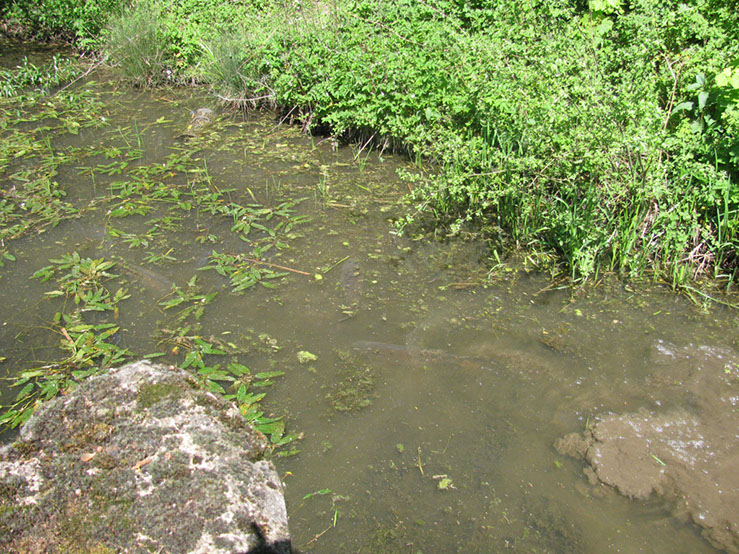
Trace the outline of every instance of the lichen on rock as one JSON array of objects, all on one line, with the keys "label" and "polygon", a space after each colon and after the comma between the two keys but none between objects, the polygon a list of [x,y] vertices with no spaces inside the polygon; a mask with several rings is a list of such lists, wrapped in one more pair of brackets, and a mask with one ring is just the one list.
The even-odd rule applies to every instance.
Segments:
[{"label": "lichen on rock", "polygon": [[69,393],[42,406],[22,428],[19,441],[0,450],[0,549],[10,552],[47,551],[128,552],[290,552],[290,541],[282,483],[271,462],[263,458],[267,441],[245,421],[234,406],[202,388],[188,372],[144,361],[127,365],[83,383]]}]

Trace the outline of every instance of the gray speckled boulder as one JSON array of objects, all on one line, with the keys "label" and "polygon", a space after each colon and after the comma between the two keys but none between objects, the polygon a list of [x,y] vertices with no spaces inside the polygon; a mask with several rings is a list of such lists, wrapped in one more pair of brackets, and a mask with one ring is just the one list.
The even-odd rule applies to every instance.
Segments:
[{"label": "gray speckled boulder", "polygon": [[262,435],[252,429],[233,406],[202,388],[189,372],[141,361],[113,370],[109,374],[88,380],[73,391],[42,406],[21,430],[20,440],[0,451],[0,550],[7,552],[117,552],[218,553],[291,552],[282,483],[271,462],[261,458],[267,443]]}]

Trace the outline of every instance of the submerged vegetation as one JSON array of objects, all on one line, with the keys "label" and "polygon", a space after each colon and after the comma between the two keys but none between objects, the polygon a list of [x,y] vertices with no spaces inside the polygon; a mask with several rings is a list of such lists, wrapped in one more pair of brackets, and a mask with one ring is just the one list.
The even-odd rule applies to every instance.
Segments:
[{"label": "submerged vegetation", "polygon": [[739,270],[739,14],[732,2],[651,0],[625,2],[621,0],[480,2],[414,1],[375,3],[364,0],[301,3],[140,1],[127,4],[100,0],[88,2],[82,10],[60,2],[42,16],[32,9],[10,8],[6,15],[54,30],[60,27],[90,40],[96,29],[95,42],[132,82],[142,85],[187,81],[207,84],[221,101],[246,107],[272,105],[309,130],[359,140],[363,147],[401,148],[418,161],[418,172],[405,175],[413,202],[397,229],[420,223],[452,235],[464,232],[479,233],[488,240],[495,260],[517,249],[544,267],[564,269],[577,279],[591,279],[610,271],[627,278],[655,275],[677,286],[708,276],[732,286]]},{"label": "submerged vegetation", "polygon": [[[406,214],[396,221],[396,232],[429,225],[437,236],[472,234],[487,240],[494,263],[517,251],[539,267],[587,281],[612,272],[626,279],[652,276],[703,295],[692,283],[707,276],[731,291],[739,275],[739,13],[720,1],[623,0],[482,2],[416,1],[373,3],[365,0],[269,4],[258,1],[91,0],[83,4],[61,1],[3,4],[6,29],[24,28],[35,36],[62,37],[105,56],[129,82],[140,87],[189,83],[205,85],[220,102],[245,109],[270,106],[306,130],[356,142],[355,163],[362,172],[370,150],[401,150],[415,160],[415,171],[401,174],[409,190]],[[1,119],[0,172],[7,184],[0,193],[0,267],[17,260],[10,246],[17,239],[104,209],[102,244],[145,250],[140,263],[158,265],[179,262],[168,240],[174,230],[194,223],[195,242],[213,247],[197,268],[226,278],[231,294],[240,295],[258,284],[267,287],[294,270],[266,260],[287,247],[303,217],[294,214],[301,198],[279,199],[271,205],[259,204],[251,191],[216,187],[199,152],[204,146],[234,146],[210,127],[179,136],[189,144],[175,149],[160,163],[144,164],[143,131],[135,124],[111,129],[93,81],[82,87],[66,86],[84,72],[84,62],[53,59],[40,67],[26,61],[14,70],[0,70]],[[96,258],[73,251],[51,260],[34,277],[58,283],[46,296],[60,304],[46,329],[58,338],[59,359],[31,364],[14,382],[21,389],[0,422],[13,428],[27,419],[37,402],[133,355],[121,341],[119,317],[132,294],[129,276],[154,282],[163,319],[157,333],[164,355],[199,374],[208,388],[227,394],[279,447],[290,442],[282,420],[264,416],[257,403],[264,397],[250,388],[268,386],[281,371],[251,372],[242,361],[243,347],[199,334],[201,316],[218,292],[201,290],[195,275],[183,287],[115,255]],[[334,409],[347,410],[366,405],[373,386],[371,375],[356,374],[333,391]],[[92,200],[80,200],[55,179],[70,164],[92,185]],[[108,137],[99,147],[55,149],[54,140],[94,129]],[[315,190],[328,206],[331,191],[324,174]],[[243,243],[240,249],[223,240],[222,226]],[[231,355],[224,367],[211,359]]]},{"label": "submerged vegetation", "polygon": [[[179,142],[160,159],[145,162],[144,130],[135,121],[125,127],[110,122],[110,108],[102,108],[100,83],[89,81],[82,87],[70,87],[51,94],[26,77],[28,63],[14,73],[23,85],[15,94],[0,97],[0,127],[4,135],[0,151],[0,173],[4,183],[0,193],[0,268],[27,256],[22,240],[61,225],[79,224],[88,229],[86,243],[68,246],[33,273],[30,279],[51,285],[42,294],[41,322],[27,324],[18,332],[11,361],[19,370],[9,377],[13,395],[3,399],[0,432],[24,424],[40,402],[53,398],[83,380],[135,357],[160,358],[192,371],[206,387],[235,402],[246,419],[271,439],[272,448],[287,447],[298,435],[286,432],[284,418],[268,415],[260,406],[266,390],[285,372],[270,365],[262,371],[246,366],[253,341],[241,335],[225,340],[228,330],[216,336],[202,332],[202,317],[221,290],[204,290],[196,273],[182,286],[155,269],[188,262],[181,257],[192,251],[191,242],[200,243],[204,251],[216,242],[210,256],[194,263],[194,270],[214,270],[224,278],[222,286],[226,294],[241,294],[257,284],[270,287],[288,273],[275,271],[267,258],[288,248],[305,217],[294,213],[301,200],[273,198],[274,204],[260,203],[247,187],[218,188],[208,171],[205,154],[215,138],[207,133],[190,137],[185,148]],[[142,309],[160,318],[153,335],[132,348],[126,345],[130,327]],[[55,59],[37,70],[54,74],[59,61]],[[93,133],[96,139],[76,146],[79,134]],[[169,123],[162,117],[150,126],[160,127]],[[23,346],[24,337],[32,337],[30,348]],[[295,452],[284,448],[279,455]],[[0,273],[0,282],[9,277]]]},{"label": "submerged vegetation", "polygon": [[[246,109],[269,105],[306,130],[357,141],[355,161],[362,171],[370,149],[402,149],[416,161],[415,171],[401,174],[409,189],[407,214],[397,221],[397,233],[418,225],[433,226],[440,235],[476,234],[488,241],[493,261],[518,250],[541,267],[587,281],[611,272],[628,279],[652,275],[681,287],[708,276],[731,290],[739,274],[739,11],[713,0],[624,2],[620,0],[483,2],[409,1],[382,3],[352,0],[330,3],[197,2],[92,0],[82,5],[61,0],[43,8],[33,2],[4,6],[5,20],[41,35],[73,38],[106,56],[134,85],[204,83],[221,102]],[[293,213],[301,198],[264,205],[237,199],[243,192],[215,187],[198,148],[225,139],[212,130],[181,135],[192,142],[155,164],[143,164],[142,130],[135,125],[110,130],[94,87],[64,87],[83,71],[81,63],[54,60],[42,67],[30,63],[0,73],[0,92],[6,117],[1,118],[0,170],[9,184],[0,194],[0,266],[16,259],[8,246],[16,239],[104,207],[104,241],[146,251],[145,264],[175,263],[168,233],[195,219],[195,242],[214,245],[199,270],[212,270],[228,280],[232,294],[241,294],[258,283],[268,288],[292,269],[268,262],[265,257],[286,248],[302,218]],[[35,276],[59,284],[46,296],[63,302],[49,325],[66,356],[23,372],[16,384],[22,388],[1,422],[14,427],[26,419],[38,399],[53,397],[71,383],[117,363],[131,354],[118,340],[120,304],[132,295],[113,268],[147,279],[153,276],[114,257],[88,258],[75,251],[53,260]],[[283,421],[266,418],[255,406],[264,395],[250,392],[251,372],[239,361],[210,365],[211,355],[239,355],[237,345],[198,335],[200,316],[217,293],[200,290],[195,276],[184,288],[169,282],[159,309],[168,315],[159,331],[169,354],[197,372],[211,389],[226,393],[223,384],[235,383],[231,395],[278,445],[285,444]],[[69,163],[92,182],[94,201],[73,200],[54,178]],[[55,150],[54,137],[104,128],[109,138],[101,148]],[[201,217],[223,220],[246,247],[231,251]],[[255,374],[257,385],[266,387],[279,370]],[[323,178],[316,189],[326,200],[331,191]],[[371,390],[371,379],[360,377],[358,388]]]}]

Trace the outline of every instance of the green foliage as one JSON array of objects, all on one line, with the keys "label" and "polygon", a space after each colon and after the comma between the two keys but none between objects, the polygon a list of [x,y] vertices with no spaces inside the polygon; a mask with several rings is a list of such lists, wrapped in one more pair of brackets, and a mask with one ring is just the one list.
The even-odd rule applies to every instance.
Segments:
[{"label": "green foliage", "polygon": [[601,12],[604,14],[608,15],[621,12],[623,8],[621,0],[590,0],[589,5],[590,9],[594,12]]},{"label": "green foliage", "polygon": [[[19,333],[19,338],[34,335],[18,351],[28,351],[29,360],[19,355],[9,377],[18,393],[0,412],[0,427],[22,425],[38,405],[79,382],[143,353],[131,353],[124,345],[132,316],[130,312],[121,313],[132,289],[133,305],[148,306],[163,314],[154,337],[167,349],[144,357],[164,356],[193,372],[209,390],[220,392],[235,401],[248,420],[268,437],[273,448],[288,446],[298,437],[287,432],[284,419],[266,414],[260,406],[265,392],[284,372],[271,369],[252,372],[243,366],[241,356],[250,349],[201,334],[204,316],[219,293],[203,289],[195,276],[182,287],[171,281],[173,252],[182,253],[172,234],[190,231],[195,240],[228,243],[237,238],[239,256],[224,254],[209,266],[231,278],[239,292],[258,282],[268,287],[285,274],[273,271],[267,259],[272,253],[289,248],[287,243],[298,235],[296,227],[307,218],[294,213],[301,199],[275,200],[272,205],[257,204],[256,196],[246,187],[228,188],[213,183],[205,160],[213,141],[205,135],[189,140],[186,148],[175,148],[168,156],[146,163],[143,156],[145,131],[135,120],[126,126],[113,126],[100,108],[98,83],[89,79],[82,90],[63,90],[48,96],[33,90],[11,97],[0,97],[0,130],[4,139],[0,145],[0,175],[9,184],[0,191],[0,267],[16,260],[24,251],[10,252],[7,247],[33,231],[39,232],[68,218],[81,218],[101,232],[79,248],[99,248],[102,242],[113,247],[146,248],[148,252],[130,252],[125,259],[90,257],[74,252],[58,256],[36,271],[32,277],[55,286],[44,295],[43,305],[53,310],[45,321]],[[78,171],[87,188],[83,192],[73,188],[74,205],[66,200],[65,180],[55,181],[56,174]],[[96,141],[70,144],[67,136],[97,125]],[[232,150],[241,135],[219,140],[218,147]],[[50,338],[49,350],[33,349],[40,336]],[[139,265],[148,263],[170,266],[161,272]],[[51,352],[43,362],[35,358],[39,352]],[[289,455],[295,451],[292,446],[276,455]],[[151,125],[171,123],[162,117]],[[228,353],[228,363],[216,360]],[[238,203],[248,197],[251,203]]]},{"label": "green foliage", "polygon": [[[98,259],[81,258],[77,251],[70,254],[65,254],[60,260],[51,260],[52,264],[42,268],[34,273],[33,277],[46,281],[60,272],[68,270],[69,272],[56,278],[60,285],[58,289],[47,294],[51,296],[65,296],[74,300],[76,304],[89,303],[92,298],[99,296],[99,293],[104,293],[106,297],[110,296],[101,284],[105,280],[116,276],[106,271],[116,265],[115,262]],[[93,302],[91,309],[98,309]]]},{"label": "green foliage", "polygon": [[[149,0],[140,2],[112,23],[105,39],[106,49],[130,79],[143,85],[184,78],[207,82],[219,98],[244,106],[275,105],[310,129],[402,148],[419,162],[419,174],[413,177],[413,207],[399,226],[430,224],[453,235],[469,228],[485,233],[497,253],[518,248],[544,253],[538,259],[554,259],[576,278],[587,279],[611,270],[632,277],[651,270],[677,284],[701,274],[738,278],[736,225],[739,137],[739,11],[733,3],[714,0],[591,0],[587,1],[517,0],[510,2],[440,0],[385,2],[346,0],[329,5],[321,3],[269,5],[243,2]],[[113,164],[107,171],[125,171],[125,167]]]},{"label": "green foliage", "polygon": [[227,36],[236,29],[246,13],[257,9],[260,3],[240,0],[226,3],[215,0],[189,0],[185,1],[165,0],[138,0],[118,16],[111,20],[102,39],[111,60],[120,65],[127,78],[140,85],[150,85],[195,76],[202,78],[200,72],[194,72],[194,66],[208,48],[206,44],[215,36]]},{"label": "green foliage", "polygon": [[[63,308],[54,316],[53,331],[59,335],[61,352],[67,352],[66,356],[58,360],[43,363],[23,371],[13,378],[12,386],[20,389],[13,403],[5,407],[0,417],[0,426],[15,427],[25,422],[40,403],[54,397],[76,383],[125,361],[130,353],[115,342],[120,329],[114,322],[118,315],[119,304],[130,296],[125,289],[119,288],[114,292],[105,284],[115,276],[107,271],[115,266],[114,262],[98,259],[83,258],[76,252],[72,252],[38,270],[32,277],[46,281],[54,279],[58,287],[46,293],[49,298],[64,299]],[[85,315],[88,311],[98,313],[95,323],[85,323]],[[69,310],[66,300],[73,300],[73,305]],[[101,318],[114,320],[100,322]]]},{"label": "green foliage", "polygon": [[[184,359],[179,366],[194,372],[204,386],[212,392],[223,395],[225,399],[234,402],[243,416],[258,430],[268,437],[272,449],[288,445],[300,437],[296,434],[286,434],[284,418],[266,416],[259,405],[267,393],[251,391],[255,388],[266,388],[275,383],[271,380],[284,375],[284,371],[273,371],[254,373],[246,366],[237,362],[228,362],[225,367],[220,363],[212,363],[213,358],[238,353],[238,349],[234,344],[219,340],[212,337],[208,339],[195,335],[187,336],[181,331],[168,339],[170,343],[175,344],[179,355],[184,355]],[[187,301],[202,303],[211,301],[200,296],[193,296]],[[277,455],[287,456],[298,452],[290,449]],[[173,306],[165,304],[165,309]]]},{"label": "green foliage", "polygon": [[161,8],[154,3],[143,0],[133,5],[111,21],[103,38],[107,55],[118,64],[127,79],[141,87],[159,83],[167,79],[172,63],[168,53],[169,47],[164,31],[160,22]]},{"label": "green foliage", "polygon": [[186,291],[175,285],[172,288],[172,292],[169,297],[162,300],[159,304],[165,310],[181,306],[181,309],[176,313],[175,322],[170,321],[167,327],[179,327],[178,336],[182,336],[189,330],[190,325],[186,326],[182,325],[188,320],[198,321],[202,316],[205,308],[216,296],[218,292],[211,292],[204,295],[197,284],[197,277],[195,276],[188,282]]},{"label": "green foliage", "polygon": [[209,264],[202,269],[212,269],[221,275],[228,278],[232,288],[232,292],[236,294],[242,294],[246,290],[258,283],[265,287],[270,288],[274,286],[268,281],[285,276],[287,272],[276,272],[266,267],[260,267],[259,260],[241,255],[220,254],[214,250],[211,254]]},{"label": "green foliage", "polygon": [[169,51],[176,70],[182,70],[193,65],[200,58],[202,45],[215,36],[227,35],[237,29],[244,14],[260,10],[266,2],[259,0],[236,0],[225,2],[218,0],[166,0],[159,2],[162,9],[160,23],[169,47]]},{"label": "green foliage", "polygon": [[708,163],[714,163],[720,168],[730,171],[735,179],[739,177],[739,59],[716,75],[711,83],[703,73],[698,73],[694,82],[686,86],[686,92],[693,97],[677,105],[673,113],[684,111],[687,115],[683,122],[689,122],[692,133],[700,137],[703,143],[697,154]]},{"label": "green foliage", "polygon": [[231,32],[210,37],[201,44],[202,54],[199,66],[199,75],[205,81],[211,84],[219,96],[229,101],[248,103],[253,107],[259,104],[257,100],[248,100],[242,97],[245,90],[262,95],[261,104],[272,96],[270,92],[266,91],[266,85],[263,80],[257,79],[247,74],[244,67],[249,54],[243,39],[238,33]]},{"label": "green foliage", "polygon": [[[346,136],[378,136],[435,163],[414,188],[415,208],[403,225],[426,221],[457,233],[469,223],[490,232],[497,245],[555,252],[574,277],[587,278],[612,270],[633,276],[652,268],[676,281],[705,272],[734,275],[736,268],[735,189],[736,112],[733,85],[738,16],[722,6],[693,2],[677,11],[673,2],[644,0],[627,6],[617,1],[591,1],[586,9],[556,2],[472,3],[463,7],[449,2],[347,2],[331,13],[281,11],[282,24],[265,14],[265,24],[248,26],[241,41],[229,36],[229,77],[211,80],[218,87],[228,82],[227,96],[235,97],[235,87],[245,86],[240,98],[265,97],[304,117],[307,125]],[[687,86],[684,76],[704,65],[720,76]],[[691,105],[681,101],[683,94],[697,98]],[[689,134],[680,123],[680,117],[688,117]]]},{"label": "green foliage", "polygon": [[25,59],[22,65],[13,70],[0,70],[0,96],[8,97],[17,95],[27,90],[34,90],[43,94],[48,94],[50,90],[72,80],[81,73],[78,64],[71,60],[60,60],[55,55],[51,61],[39,68]]},{"label": "green foliage", "polygon": [[[51,96],[46,96],[44,91],[28,90],[26,86],[29,80],[23,76],[28,66],[23,66],[16,72],[12,72],[8,82],[12,82],[13,96],[7,97],[0,96],[0,130],[3,134],[3,139],[0,143],[0,175],[6,184],[0,190],[0,241],[5,247],[12,240],[18,239],[33,230],[40,232],[78,214],[78,209],[65,199],[66,192],[55,179],[61,165],[70,162],[70,156],[66,153],[54,153],[50,143],[55,137],[67,134],[77,135],[81,129],[97,126],[100,121],[99,112],[100,104],[90,91],[62,90]],[[30,125],[38,127],[36,132],[22,132],[16,125]],[[23,83],[23,92],[14,86]]]},{"label": "green foliage", "polygon": [[[226,364],[214,363],[215,359],[228,355],[237,355],[243,352],[234,344],[212,337],[206,338],[193,333],[197,328],[197,322],[202,317],[205,307],[213,301],[218,292],[203,293],[197,283],[197,276],[188,282],[186,291],[174,285],[171,295],[159,302],[163,310],[177,310],[164,324],[161,330],[162,338],[159,344],[167,344],[172,354],[181,358],[180,367],[192,371],[209,391],[223,395],[225,399],[235,402],[243,416],[257,429],[268,437],[272,448],[287,446],[299,437],[295,434],[286,434],[284,419],[266,416],[259,404],[267,393],[251,391],[256,388],[266,388],[274,383],[272,379],[284,375],[284,371],[272,371],[253,373],[247,366],[234,360]],[[288,455],[295,451],[286,451],[277,455]]]},{"label": "green foliage", "polygon": [[78,39],[84,44],[97,37],[106,24],[110,16],[118,11],[124,5],[125,0],[25,0],[21,2],[14,2],[2,16],[17,20],[22,24],[30,27],[33,33],[43,36],[60,36],[67,39]]}]

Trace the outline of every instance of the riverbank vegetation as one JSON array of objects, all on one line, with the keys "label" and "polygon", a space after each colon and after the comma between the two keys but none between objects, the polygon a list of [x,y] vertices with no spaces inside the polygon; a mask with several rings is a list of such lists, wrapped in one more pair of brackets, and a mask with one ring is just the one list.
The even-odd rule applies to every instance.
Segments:
[{"label": "riverbank vegetation", "polygon": [[732,288],[739,276],[739,10],[734,0],[591,0],[587,1],[519,0],[508,2],[434,0],[301,2],[144,0],[126,4],[113,0],[89,0],[83,5],[59,0],[47,9],[33,10],[34,2],[10,5],[4,16],[33,28],[78,36],[86,47],[105,53],[130,81],[144,87],[167,83],[207,85],[222,102],[246,108],[272,106],[307,129],[359,142],[360,149],[401,149],[418,162],[416,173],[403,175],[409,189],[409,209],[398,231],[429,224],[442,234],[478,233],[489,241],[493,260],[517,251],[541,266],[587,280],[612,272],[626,278],[657,276],[677,287],[708,276]]}]

